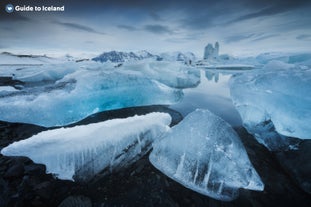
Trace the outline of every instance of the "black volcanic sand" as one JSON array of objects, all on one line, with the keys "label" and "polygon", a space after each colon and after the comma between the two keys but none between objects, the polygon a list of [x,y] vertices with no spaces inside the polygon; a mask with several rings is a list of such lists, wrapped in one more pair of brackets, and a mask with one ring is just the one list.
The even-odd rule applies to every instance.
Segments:
[{"label": "black volcanic sand", "polygon": [[[111,175],[94,179],[87,183],[79,183],[60,180],[45,172],[45,165],[35,164],[29,159],[25,157],[8,157],[0,155],[0,207],[9,206],[60,206],[64,207],[73,206],[149,206],[206,206],[210,207],[277,206],[306,206],[311,207],[311,196],[300,188],[298,184],[311,178],[310,156],[304,157],[310,155],[311,141],[305,141],[301,143],[301,151],[295,151],[272,153],[256,142],[253,136],[247,133],[245,129],[241,127],[235,129],[239,134],[253,164],[265,184],[265,190],[261,192],[241,190],[239,198],[231,202],[221,202],[197,193],[186,188],[170,179],[152,166],[148,160],[148,155],[144,156],[134,164]],[[137,107],[100,113],[91,116],[75,124],[78,125],[101,121],[113,118],[119,118],[131,116],[135,114],[143,114],[154,111],[160,111],[170,113],[173,118],[173,125],[178,123],[183,118],[179,113],[163,106],[151,106],[149,107]],[[26,124],[0,122],[0,149],[15,141],[27,138],[47,128]],[[288,160],[287,164],[278,164]],[[299,168],[300,164],[304,167]]]}]

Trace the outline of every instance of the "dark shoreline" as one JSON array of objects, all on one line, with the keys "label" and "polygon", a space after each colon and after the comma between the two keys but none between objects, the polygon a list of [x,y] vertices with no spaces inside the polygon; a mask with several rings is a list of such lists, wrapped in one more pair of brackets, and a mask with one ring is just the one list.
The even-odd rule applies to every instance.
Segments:
[{"label": "dark shoreline", "polygon": [[[262,192],[240,190],[240,195],[238,199],[231,202],[221,202],[197,193],[186,188],[175,182],[164,175],[151,165],[147,155],[128,167],[108,176],[96,178],[87,183],[78,183],[70,181],[65,181],[54,178],[51,174],[45,174],[45,165],[35,164],[29,159],[24,157],[7,157],[0,155],[0,207],[9,206],[59,206],[62,202],[62,206],[77,206],[77,202],[82,206],[204,206],[219,207],[223,206],[228,207],[239,206],[311,206],[311,196],[302,190],[292,176],[290,172],[284,170],[279,161],[283,154],[270,152],[256,141],[253,136],[247,133],[245,129],[241,127],[236,127],[235,129],[239,135],[246,149],[250,159],[265,184],[265,190]],[[172,115],[174,124],[178,123],[183,118],[179,113],[164,106],[152,106],[148,107],[136,107],[100,113],[89,117],[73,125],[78,125],[101,121],[113,118],[121,118],[131,116],[135,114],[143,114],[155,111],[169,112]],[[34,125],[0,122],[0,149],[15,141],[20,140],[47,129]],[[301,143],[303,146],[310,145],[309,140]],[[287,153],[282,156],[289,156]]]}]

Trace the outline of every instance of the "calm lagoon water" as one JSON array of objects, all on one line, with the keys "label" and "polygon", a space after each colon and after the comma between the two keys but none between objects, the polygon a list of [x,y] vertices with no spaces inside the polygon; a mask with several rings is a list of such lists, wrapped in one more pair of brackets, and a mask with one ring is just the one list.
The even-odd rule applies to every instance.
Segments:
[{"label": "calm lagoon water", "polygon": [[239,114],[235,108],[232,102],[230,97],[229,80],[232,75],[225,72],[219,71],[214,70],[216,69],[201,69],[201,80],[200,84],[196,87],[183,90],[184,92],[184,96],[183,100],[179,103],[169,107],[180,112],[184,116],[198,108],[205,109],[209,110],[215,114],[221,117],[226,121],[233,126],[238,126],[243,125]]}]

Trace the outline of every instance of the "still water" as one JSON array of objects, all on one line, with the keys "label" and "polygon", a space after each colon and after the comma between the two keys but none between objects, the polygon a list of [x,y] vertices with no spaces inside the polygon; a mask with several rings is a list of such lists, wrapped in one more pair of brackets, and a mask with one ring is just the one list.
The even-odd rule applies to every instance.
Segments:
[{"label": "still water", "polygon": [[184,96],[183,100],[179,103],[169,107],[180,112],[184,116],[198,108],[205,109],[209,110],[215,114],[221,117],[226,121],[233,126],[238,126],[243,125],[239,114],[235,108],[232,102],[230,97],[229,80],[232,75],[228,73],[220,71],[216,71],[215,69],[201,69],[201,80],[200,84],[196,87],[183,90],[184,92]]}]

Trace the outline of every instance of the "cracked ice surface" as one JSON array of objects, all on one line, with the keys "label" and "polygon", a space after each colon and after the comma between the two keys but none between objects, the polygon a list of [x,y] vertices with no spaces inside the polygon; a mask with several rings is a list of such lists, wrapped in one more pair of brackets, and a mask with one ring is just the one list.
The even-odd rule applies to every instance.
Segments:
[{"label": "cracked ice surface", "polygon": [[108,173],[114,170],[127,165],[133,162],[150,150],[152,142],[168,130],[171,119],[170,114],[155,112],[144,115],[131,117],[123,119],[115,119],[103,122],[69,128],[61,128],[42,132],[27,139],[12,144],[2,149],[1,154],[8,156],[26,156],[30,158],[35,162],[45,164],[48,172],[54,174],[61,179],[88,180],[93,176],[101,171]]},{"label": "cracked ice surface", "polygon": [[235,199],[238,195],[238,189],[241,188],[263,191],[264,185],[253,167],[243,146],[238,136],[229,124],[228,124],[219,117],[206,110],[197,109],[186,117],[181,123],[173,127],[162,139],[153,143],[153,150],[149,157],[152,164],[161,171],[168,176],[186,187],[205,195],[221,200],[227,201]]}]

